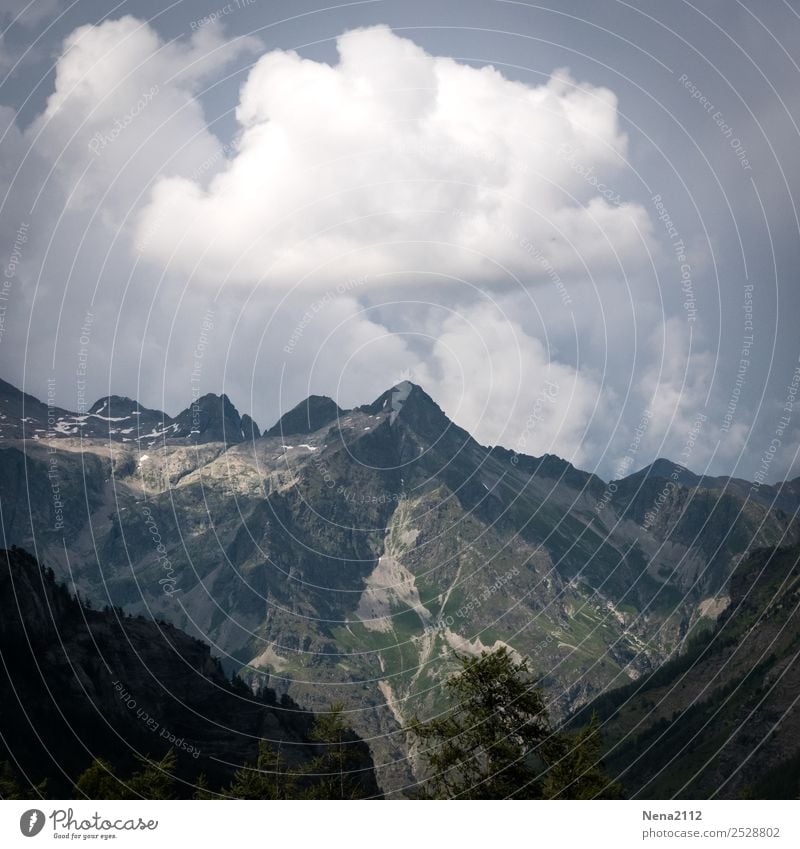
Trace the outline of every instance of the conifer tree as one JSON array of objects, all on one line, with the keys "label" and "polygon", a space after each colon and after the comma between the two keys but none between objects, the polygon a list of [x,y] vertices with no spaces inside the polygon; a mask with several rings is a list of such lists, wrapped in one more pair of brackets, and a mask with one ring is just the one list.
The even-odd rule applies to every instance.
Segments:
[{"label": "conifer tree", "polygon": [[0,799],[9,800],[16,800],[29,799],[38,796],[44,797],[46,790],[47,783],[46,779],[36,785],[31,785],[26,781],[21,781],[15,770],[9,762],[0,760]]},{"label": "conifer tree", "polygon": [[96,758],[90,765],[79,777],[76,783],[76,789],[90,799],[106,799],[110,800],[131,798],[130,793],[124,782],[115,775],[114,770],[109,762],[101,758]]},{"label": "conifer tree", "polygon": [[618,791],[603,774],[599,765],[601,747],[597,722],[575,735],[558,732],[552,727],[540,687],[530,673],[526,659],[517,660],[504,646],[476,657],[457,657],[462,668],[444,684],[454,706],[445,714],[423,723],[415,717],[408,729],[415,739],[428,773],[422,795],[428,798],[462,799],[547,798],[593,798],[598,795],[614,795]]},{"label": "conifer tree", "polygon": [[279,752],[262,739],[259,743],[258,754],[255,766],[244,766],[236,771],[233,781],[224,792],[225,795],[237,799],[281,799],[292,798],[294,787],[293,779],[287,772],[285,761]]},{"label": "conifer tree", "polygon": [[320,799],[350,799],[359,798],[362,794],[360,786],[355,774],[360,759],[354,744],[354,734],[346,724],[343,716],[344,706],[340,703],[332,704],[327,713],[317,715],[308,738],[317,744],[319,752],[308,765],[306,772],[311,779],[303,794],[305,798]]},{"label": "conifer tree", "polygon": [[599,719],[593,714],[589,724],[575,734],[562,733],[556,738],[553,759],[549,765],[544,784],[544,794],[547,798],[566,799],[621,798],[621,786],[617,783],[610,780],[601,767],[602,743],[599,728]]},{"label": "conifer tree", "polygon": [[132,798],[157,799],[168,799],[173,798],[175,778],[174,774],[177,763],[177,758],[175,750],[171,749],[159,760],[154,760],[147,757],[140,758],[143,767],[133,774],[127,783],[128,788]]}]

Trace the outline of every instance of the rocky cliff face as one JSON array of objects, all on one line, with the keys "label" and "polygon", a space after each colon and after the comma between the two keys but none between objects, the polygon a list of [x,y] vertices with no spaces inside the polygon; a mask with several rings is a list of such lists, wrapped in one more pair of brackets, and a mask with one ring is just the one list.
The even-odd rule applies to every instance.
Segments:
[{"label": "rocky cliff face", "polygon": [[715,628],[694,641],[687,652],[640,681],[596,700],[575,718],[575,723],[597,711],[608,746],[606,762],[610,775],[621,779],[629,795],[639,798],[797,798],[800,793],[800,715],[796,709],[800,687],[800,546],[758,550],[743,560],[730,580],[730,603]]},{"label": "rocky cliff face", "polygon": [[[150,611],[212,642],[225,663],[313,708],[342,699],[357,730],[370,740],[383,786],[398,789],[412,781],[413,766],[401,727],[411,714],[441,708],[439,684],[451,669],[453,652],[473,652],[503,643],[530,657],[552,695],[551,709],[563,715],[608,687],[638,679],[679,648],[688,633],[724,608],[731,561],[749,547],[799,539],[792,515],[800,501],[797,483],[752,492],[739,481],[688,478],[664,463],[611,485],[553,456],[534,458],[480,445],[449,419],[421,388],[405,381],[367,405],[345,412],[329,399],[310,398],[260,437],[230,441],[230,414],[221,439],[190,441],[167,430],[146,442],[77,438],[71,433],[0,441],[0,501],[8,542],[31,546],[73,577],[84,594],[135,612]],[[56,513],[54,481],[63,506]]]},{"label": "rocky cliff face", "polygon": [[[285,697],[279,700],[268,690],[255,697],[243,684],[229,681],[208,645],[163,622],[128,617],[120,609],[93,610],[81,604],[26,552],[0,550],[0,657],[0,694],[2,734],[0,759],[13,763],[34,785],[47,778],[47,794],[54,798],[71,798],[76,794],[72,782],[98,756],[119,767],[134,766],[136,753],[158,758],[171,748],[175,752],[186,783],[180,787],[184,795],[191,795],[193,783],[202,772],[214,787],[230,778],[236,766],[255,761],[259,738],[278,746],[290,769],[299,769],[318,753],[308,736],[313,716]],[[378,794],[365,744],[354,739],[352,744],[359,754],[361,783],[366,797]]]}]

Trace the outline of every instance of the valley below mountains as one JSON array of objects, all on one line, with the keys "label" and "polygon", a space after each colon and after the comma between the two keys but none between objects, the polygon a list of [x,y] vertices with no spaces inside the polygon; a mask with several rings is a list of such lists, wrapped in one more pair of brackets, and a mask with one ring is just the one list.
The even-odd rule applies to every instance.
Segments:
[{"label": "valley below mountains", "polygon": [[[552,455],[533,457],[479,444],[446,416],[421,387],[405,381],[362,406],[344,411],[331,399],[312,395],[264,432],[225,396],[205,395],[174,418],[118,396],[98,400],[84,415],[57,408],[0,381],[0,512],[3,548],[24,547],[84,599],[169,623],[208,643],[228,674],[236,673],[254,689],[266,686],[312,712],[342,702],[347,722],[370,747],[379,786],[388,797],[411,793],[419,777],[418,756],[402,728],[415,716],[430,717],[446,709],[441,687],[461,655],[501,646],[529,659],[545,688],[552,715],[564,719],[594,704],[617,739],[629,738],[641,717],[641,688],[664,663],[675,662],[726,623],[746,622],[730,603],[746,596],[736,569],[758,550],[800,544],[800,478],[771,487],[725,477],[701,477],[665,459],[611,484]],[[680,791],[678,779],[665,783],[646,770],[637,773],[627,753],[610,752],[611,765],[666,794]],[[625,702],[598,702],[614,690],[627,694]]]}]

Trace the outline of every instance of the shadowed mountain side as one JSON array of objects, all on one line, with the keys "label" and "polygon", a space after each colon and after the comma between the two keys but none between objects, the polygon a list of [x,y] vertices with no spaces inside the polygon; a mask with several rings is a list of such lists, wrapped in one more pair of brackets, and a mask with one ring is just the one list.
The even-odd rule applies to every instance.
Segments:
[{"label": "shadowed mountain side", "polygon": [[578,725],[596,711],[602,722],[602,731],[608,747],[605,762],[610,774],[621,779],[628,795],[638,798],[800,798],[800,662],[800,546],[758,550],[742,561],[730,580],[730,603],[715,628],[694,639],[681,654],[641,680],[602,696],[585,707],[572,721]]},{"label": "shadowed mountain side", "polygon": [[[136,754],[158,758],[171,749],[178,757],[178,795],[189,796],[201,772],[213,788],[230,779],[238,766],[255,761],[260,739],[279,749],[290,770],[300,771],[316,756],[319,747],[308,738],[314,717],[284,695],[279,701],[269,689],[255,697],[241,681],[228,679],[207,645],[162,622],[128,617],[119,609],[94,610],[81,604],[25,551],[0,551],[0,658],[0,760],[11,762],[34,785],[47,778],[46,793],[52,798],[81,797],[72,782],[98,756],[124,771],[136,766]],[[352,734],[346,742],[358,755],[354,774],[365,796],[378,795],[367,747]]]}]

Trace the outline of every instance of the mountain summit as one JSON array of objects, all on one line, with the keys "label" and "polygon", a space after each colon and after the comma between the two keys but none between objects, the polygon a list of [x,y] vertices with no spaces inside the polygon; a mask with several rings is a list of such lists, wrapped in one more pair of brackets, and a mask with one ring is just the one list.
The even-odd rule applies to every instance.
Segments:
[{"label": "mountain summit", "polygon": [[326,396],[311,395],[282,416],[275,425],[263,433],[268,437],[300,435],[314,432],[331,423],[345,413],[332,399]]}]

